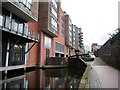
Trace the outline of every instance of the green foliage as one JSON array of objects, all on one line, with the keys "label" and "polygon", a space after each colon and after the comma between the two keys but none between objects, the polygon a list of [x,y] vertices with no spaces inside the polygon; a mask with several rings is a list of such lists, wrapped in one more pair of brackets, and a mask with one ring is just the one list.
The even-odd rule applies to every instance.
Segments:
[{"label": "green foliage", "polygon": [[107,34],[111,37],[109,37],[110,39],[114,37],[119,31],[120,33],[120,28],[117,28],[116,31],[115,29],[113,33],[109,33]]}]

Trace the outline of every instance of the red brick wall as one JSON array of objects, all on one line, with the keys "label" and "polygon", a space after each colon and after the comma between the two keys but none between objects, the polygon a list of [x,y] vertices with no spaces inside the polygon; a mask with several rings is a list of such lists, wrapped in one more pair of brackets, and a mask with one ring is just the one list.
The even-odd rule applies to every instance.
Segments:
[{"label": "red brick wall", "polygon": [[[26,62],[26,66],[37,66],[35,65],[39,66],[40,60],[40,43],[36,43],[32,48],[30,51],[30,60],[27,60]],[[35,32],[38,32],[38,23],[37,22],[35,23],[29,23],[29,28]],[[32,44],[34,43],[30,43],[30,47]]]}]

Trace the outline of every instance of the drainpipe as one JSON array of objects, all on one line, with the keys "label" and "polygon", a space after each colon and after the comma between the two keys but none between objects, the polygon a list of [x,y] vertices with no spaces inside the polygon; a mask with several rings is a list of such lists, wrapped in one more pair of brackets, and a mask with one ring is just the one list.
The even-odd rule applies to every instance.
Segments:
[{"label": "drainpipe", "polygon": [[40,67],[42,67],[42,45],[43,39],[42,41],[43,34],[41,30],[40,35],[40,42],[41,40],[40,45]]}]

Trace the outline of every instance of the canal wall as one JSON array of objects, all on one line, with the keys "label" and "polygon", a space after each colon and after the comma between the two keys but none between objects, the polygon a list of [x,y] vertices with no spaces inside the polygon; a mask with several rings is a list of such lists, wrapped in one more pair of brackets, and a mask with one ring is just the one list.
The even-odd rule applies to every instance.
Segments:
[{"label": "canal wall", "polygon": [[67,59],[64,57],[48,57],[50,58],[46,58],[46,65],[67,65]]},{"label": "canal wall", "polygon": [[104,60],[105,62],[114,67],[118,69],[120,69],[119,65],[120,61],[120,32],[118,33],[113,37],[106,42],[95,54],[97,55],[95,56],[98,56]]}]

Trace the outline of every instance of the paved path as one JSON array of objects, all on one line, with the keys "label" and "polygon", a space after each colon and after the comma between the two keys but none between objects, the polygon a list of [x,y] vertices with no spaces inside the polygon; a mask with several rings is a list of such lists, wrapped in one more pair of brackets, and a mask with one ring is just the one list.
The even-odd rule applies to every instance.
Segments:
[{"label": "paved path", "polygon": [[94,62],[90,62],[92,63],[88,62],[91,64],[92,70],[91,68],[90,77],[90,88],[113,88],[111,89],[115,88],[118,89],[119,88],[120,89],[119,85],[120,83],[119,79],[120,81],[120,71],[119,71],[116,69],[107,65],[104,61],[99,58],[96,58]]}]

